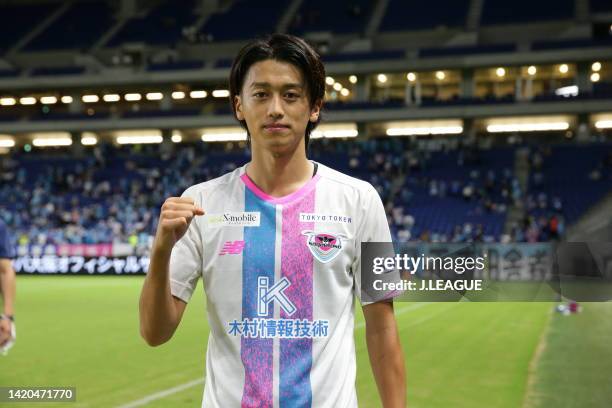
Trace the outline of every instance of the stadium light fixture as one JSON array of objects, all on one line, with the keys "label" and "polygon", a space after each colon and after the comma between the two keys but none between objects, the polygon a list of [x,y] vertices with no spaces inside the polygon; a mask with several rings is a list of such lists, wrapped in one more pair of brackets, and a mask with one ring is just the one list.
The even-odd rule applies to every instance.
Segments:
[{"label": "stadium light fixture", "polygon": [[205,142],[216,142],[239,141],[247,141],[247,132],[241,132],[239,133],[230,133],[208,134],[201,134],[201,140]]},{"label": "stadium light fixture", "polygon": [[378,82],[383,84],[387,82],[388,79],[387,75],[383,74],[378,74],[377,76],[377,80]]},{"label": "stadium light fixture", "polygon": [[212,96],[216,98],[225,98],[229,97],[229,90],[221,89],[217,90],[215,90],[212,92]]},{"label": "stadium light fixture", "polygon": [[608,129],[612,128],[612,120],[600,120],[595,123],[595,127],[598,129]]},{"label": "stadium light fixture", "polygon": [[341,91],[343,88],[342,84],[338,82],[337,82],[333,85],[333,89],[337,91]]},{"label": "stadium light fixture", "polygon": [[247,132],[240,127],[221,127],[219,128],[208,128],[203,130],[201,136],[201,140],[205,142],[216,142],[239,141],[247,141]]},{"label": "stadium light fixture", "polygon": [[555,94],[558,96],[569,97],[573,97],[578,96],[579,92],[579,87],[576,85],[572,85],[570,86],[562,87],[555,90]]},{"label": "stadium light fixture", "polygon": [[515,123],[493,124],[489,124],[487,127],[487,132],[492,133],[521,132],[551,131],[557,130],[560,131],[569,129],[569,123],[565,121],[560,121],[558,122],[553,122]]},{"label": "stadium light fixture", "polygon": [[407,80],[410,82],[415,82],[416,80],[416,74],[412,72],[411,72],[407,74]]},{"label": "stadium light fixture", "polygon": [[530,76],[532,76],[536,75],[537,71],[537,70],[536,66],[532,66],[534,65],[528,67],[527,71]]},{"label": "stadium light fixture", "polygon": [[358,131],[355,129],[340,129],[336,130],[318,131],[313,131],[311,135],[312,139],[323,138],[352,138],[358,136]]},{"label": "stadium light fixture", "polygon": [[441,81],[445,79],[446,77],[446,75],[444,71],[437,71],[436,74],[436,78]]},{"label": "stadium light fixture", "polygon": [[131,102],[139,101],[142,99],[142,95],[139,93],[127,93],[129,94],[125,94],[124,99]]},{"label": "stadium light fixture", "polygon": [[36,104],[36,98],[32,97],[23,97],[19,99],[19,103],[22,105],[32,105]]},{"label": "stadium light fixture", "polygon": [[591,67],[592,71],[597,72],[599,72],[601,70],[602,66],[603,65],[599,62],[594,62]]},{"label": "stadium light fixture", "polygon": [[116,138],[116,142],[121,145],[128,144],[157,144],[162,143],[163,139],[162,135],[139,135],[135,136],[120,136]]},{"label": "stadium light fixture", "polygon": [[318,128],[311,133],[311,139],[328,138],[353,138],[358,136],[358,132],[356,123],[334,123],[330,124],[322,124]]},{"label": "stadium light fixture", "polygon": [[180,100],[185,98],[185,92],[179,91],[173,91],[171,95],[172,99],[176,100]]},{"label": "stadium light fixture", "polygon": [[207,93],[205,90],[194,90],[190,92],[189,96],[193,99],[199,99],[206,98],[208,94]]},{"label": "stadium light fixture", "polygon": [[497,77],[501,78],[505,77],[506,73],[506,71],[503,67],[499,67],[496,69],[496,73]]},{"label": "stadium light fixture", "polygon": [[89,146],[96,145],[98,141],[97,137],[94,133],[90,132],[83,132],[81,136],[81,144],[85,146]]},{"label": "stadium light fixture", "polygon": [[591,82],[598,82],[600,79],[600,74],[596,72],[595,72],[591,74],[590,78]]},{"label": "stadium light fixture", "polygon": [[85,103],[95,103],[99,101],[99,99],[98,95],[90,94],[86,95],[83,95],[82,97],[82,101]]},{"label": "stadium light fixture", "polygon": [[163,98],[163,93],[157,92],[150,92],[145,95],[146,99],[150,101],[155,101],[164,99]]},{"label": "stadium light fixture", "polygon": [[163,139],[162,136],[148,135],[142,135],[138,136],[127,136],[117,137],[116,141],[119,144],[157,144],[162,143]]},{"label": "stadium light fixture", "polygon": [[55,96],[44,96],[40,98],[40,102],[43,104],[50,105],[55,104],[58,102],[58,98]]},{"label": "stadium light fixture", "polygon": [[390,122],[386,124],[386,134],[389,136],[408,136],[431,135],[446,135],[461,134],[463,131],[463,121],[460,119],[439,119],[435,120],[414,120],[408,121]]},{"label": "stadium light fixture", "polygon": [[33,139],[32,144],[37,147],[69,146],[72,145],[72,138],[68,132],[54,132],[48,133],[35,134]]},{"label": "stadium light fixture", "polygon": [[0,135],[0,148],[11,148],[15,146],[15,142],[14,138],[8,135]]},{"label": "stadium light fixture", "polygon": [[171,141],[174,143],[181,143],[183,138],[181,134],[177,132],[173,132],[172,136],[171,137]]},{"label": "stadium light fixture", "polygon": [[357,76],[355,75],[350,75],[349,78],[349,82],[352,84],[356,84],[358,80]]},{"label": "stadium light fixture", "polygon": [[140,130],[131,130],[119,131],[115,133],[115,139],[117,143],[121,145],[128,144],[153,144],[162,143],[163,141],[161,130],[157,129],[142,129]]},{"label": "stadium light fixture", "polygon": [[106,102],[117,102],[121,99],[119,94],[106,94],[104,95],[103,96],[103,100]]},{"label": "stadium light fixture", "polygon": [[73,100],[72,96],[64,95],[66,96],[62,96],[60,100],[61,100],[61,102],[65,104],[69,104],[73,102]]},{"label": "stadium light fixture", "polygon": [[329,76],[327,76],[325,80],[326,84],[330,86],[331,86],[335,83],[335,79],[333,77]]},{"label": "stadium light fixture", "polygon": [[569,71],[569,68],[567,64],[562,64],[558,67],[560,73],[565,74]]},{"label": "stadium light fixture", "polygon": [[389,136],[399,136],[422,135],[437,135],[460,134],[464,131],[462,126],[434,126],[430,127],[426,126],[417,126],[415,127],[394,127],[386,129],[386,134]]},{"label": "stadium light fixture", "polygon": [[317,131],[313,131],[311,135],[313,139],[320,138],[352,138],[358,136],[358,130],[347,129],[345,130],[339,130]]},{"label": "stadium light fixture", "polygon": [[3,97],[5,98],[0,98],[0,105],[5,106],[12,106],[16,104],[17,102],[15,98],[9,97]]}]

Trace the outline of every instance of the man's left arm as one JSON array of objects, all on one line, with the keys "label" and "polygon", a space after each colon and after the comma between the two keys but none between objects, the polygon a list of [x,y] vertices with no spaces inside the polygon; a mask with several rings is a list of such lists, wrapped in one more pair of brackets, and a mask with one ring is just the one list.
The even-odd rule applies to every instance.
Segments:
[{"label": "man's left arm", "polygon": [[404,360],[392,302],[377,302],[363,306],[363,310],[366,326],[366,341],[371,365],[381,399],[384,408],[406,408],[406,378]]}]

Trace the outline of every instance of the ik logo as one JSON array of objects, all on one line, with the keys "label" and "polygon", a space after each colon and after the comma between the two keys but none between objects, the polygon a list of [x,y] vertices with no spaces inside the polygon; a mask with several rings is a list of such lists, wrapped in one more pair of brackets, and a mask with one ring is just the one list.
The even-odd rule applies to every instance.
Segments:
[{"label": "ik logo", "polygon": [[285,277],[277,282],[273,286],[269,287],[269,278],[261,276],[258,279],[257,306],[257,312],[258,316],[268,316],[270,302],[277,301],[281,308],[289,316],[294,314],[296,310],[295,306],[287,297],[284,292],[291,284],[289,280]]},{"label": "ik logo", "polygon": [[342,248],[342,240],[346,238],[346,236],[339,234],[334,235],[326,233],[316,233],[313,231],[307,230],[301,233],[307,237],[307,244],[313,256],[322,263],[326,263],[332,261],[340,252]]}]

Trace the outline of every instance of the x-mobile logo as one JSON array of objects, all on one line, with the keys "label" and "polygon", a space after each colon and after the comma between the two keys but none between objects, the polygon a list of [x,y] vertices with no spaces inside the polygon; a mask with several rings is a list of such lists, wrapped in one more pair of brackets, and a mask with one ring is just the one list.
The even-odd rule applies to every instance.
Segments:
[{"label": "x-mobile logo", "polygon": [[226,241],[219,255],[224,255],[228,254],[233,255],[242,253],[242,252],[244,248],[245,244],[244,240],[238,240],[234,241]]}]

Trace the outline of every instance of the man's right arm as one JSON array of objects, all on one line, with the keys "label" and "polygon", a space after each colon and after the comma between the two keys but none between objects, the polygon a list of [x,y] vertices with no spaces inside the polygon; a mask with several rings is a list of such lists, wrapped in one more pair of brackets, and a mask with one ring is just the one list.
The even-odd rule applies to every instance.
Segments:
[{"label": "man's right arm", "polygon": [[8,316],[14,316],[14,304],[16,288],[15,279],[15,272],[12,266],[11,259],[1,258],[2,254],[0,254],[0,293],[2,296],[4,306],[2,313],[3,317],[0,321],[0,347],[4,346],[12,338],[11,327],[12,323]]},{"label": "man's right arm", "polygon": [[149,268],[143,287],[140,300],[140,331],[141,335],[150,346],[157,346],[163,344],[171,338],[179,324],[186,305],[184,302],[176,298],[171,295],[169,279],[169,260],[170,256],[163,253],[153,251]]},{"label": "man's right arm", "polygon": [[141,294],[139,307],[140,317],[140,334],[151,347],[163,344],[171,338],[179,324],[186,306],[185,302],[171,295],[169,271],[170,258],[173,247],[186,232],[195,215],[203,215],[204,211],[196,206],[193,199],[186,197],[179,198],[174,197],[167,199],[162,207],[157,230],[152,250],[149,268]]}]

